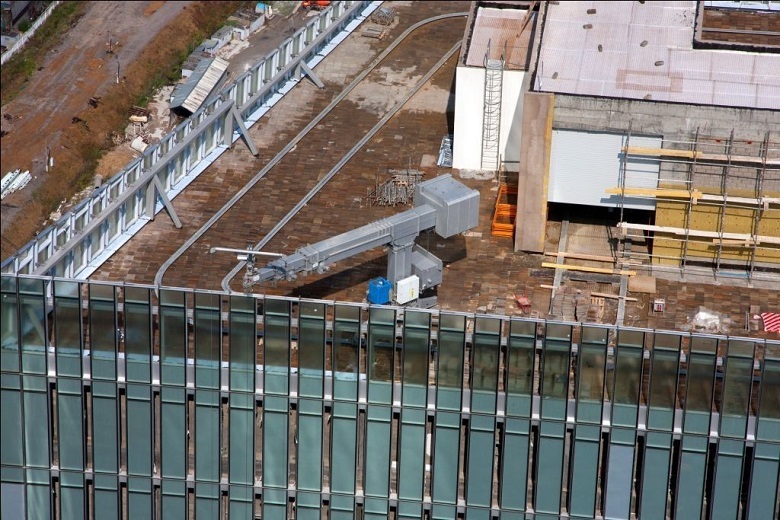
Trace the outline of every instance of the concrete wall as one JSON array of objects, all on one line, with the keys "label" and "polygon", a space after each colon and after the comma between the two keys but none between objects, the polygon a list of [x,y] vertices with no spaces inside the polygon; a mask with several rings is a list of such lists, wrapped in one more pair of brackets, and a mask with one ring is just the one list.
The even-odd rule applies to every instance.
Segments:
[{"label": "concrete wall", "polygon": [[[485,70],[482,68],[459,66],[456,71],[455,104],[454,136],[453,143],[453,168],[477,170],[481,169],[481,160],[484,96]],[[520,153],[520,142],[522,111],[522,86],[525,75],[525,71],[505,71],[502,83],[501,127],[499,142],[499,149],[502,160],[508,163],[506,168],[517,172]]]},{"label": "concrete wall", "polygon": [[637,100],[628,100],[571,96],[558,94],[555,99],[554,128],[561,128],[607,132],[612,131],[625,132],[631,123],[632,133],[648,135],[660,135],[667,139],[679,138],[691,141],[698,127],[700,136],[728,138],[732,130],[739,139],[763,140],[767,130],[776,136],[780,131],[780,119],[776,112],[768,110],[746,109],[688,105]]}]

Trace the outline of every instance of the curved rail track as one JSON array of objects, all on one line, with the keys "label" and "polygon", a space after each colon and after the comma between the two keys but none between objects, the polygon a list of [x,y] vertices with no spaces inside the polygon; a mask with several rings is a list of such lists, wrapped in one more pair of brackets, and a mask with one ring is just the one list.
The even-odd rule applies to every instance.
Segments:
[{"label": "curved rail track", "polygon": [[[304,150],[308,137],[317,131],[318,125],[350,125],[350,110],[354,111],[354,102],[347,98],[357,88],[367,82],[370,74],[396,57],[411,52],[411,46],[421,46],[412,37],[419,30],[435,23],[467,16],[464,12],[439,15],[419,21],[402,33],[314,118],[293,138],[258,172],[194,233],[159,267],[154,278],[155,285],[160,286],[169,269],[180,261],[192,263],[209,248],[197,247],[211,235],[227,236],[234,240],[232,244],[221,243],[212,245],[242,245],[229,230],[230,224],[235,225],[237,216],[252,215],[245,209],[263,200],[263,193],[259,192],[268,182],[253,190],[259,181],[277,176],[277,182],[284,183],[285,169],[278,166],[284,161],[309,161],[313,159],[321,165],[329,160],[323,157],[323,149],[312,146]],[[431,78],[460,47],[460,38],[456,44],[442,50],[442,41],[433,46],[427,44],[426,56],[421,56],[420,69],[438,55],[439,59],[415,85],[408,88],[403,97],[388,111],[381,116],[377,115],[376,122],[353,147],[343,155],[327,173],[319,178],[295,179],[298,190],[313,185],[302,198],[290,192],[289,202],[298,201],[283,217],[272,218],[277,222],[273,228],[264,234],[256,220],[245,223],[251,229],[252,241],[256,241],[258,236],[264,237],[255,247],[257,251],[267,244],[355,155]],[[230,281],[241,269],[244,264],[238,264],[221,282],[222,289],[230,290]]]}]

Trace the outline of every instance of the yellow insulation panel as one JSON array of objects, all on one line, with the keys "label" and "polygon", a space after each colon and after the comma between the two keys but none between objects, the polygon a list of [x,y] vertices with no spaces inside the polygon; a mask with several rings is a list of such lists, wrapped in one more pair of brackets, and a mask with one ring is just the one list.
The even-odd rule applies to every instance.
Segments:
[{"label": "yellow insulation panel", "polygon": [[[723,232],[749,235],[753,234],[780,238],[780,210],[772,208],[760,211],[758,230],[754,232],[753,226],[757,208],[739,205],[726,205],[723,220]],[[684,249],[684,239],[656,231],[653,246],[654,263],[662,265],[679,265]],[[700,201],[691,206],[689,229],[718,232],[720,224],[722,207]],[[685,227],[687,209],[690,202],[686,200],[658,200],[656,211],[656,225],[681,228]],[[688,241],[687,258],[703,261],[716,261],[719,247],[719,239],[699,237],[691,237]],[[749,261],[753,247],[752,243],[741,243],[737,240],[726,240],[723,245],[721,253],[721,263],[732,261],[741,263]],[[755,263],[780,264],[780,246],[773,244],[759,244],[756,250]],[[741,197],[755,197],[756,193],[751,190],[730,190],[727,195]],[[779,192],[767,193],[762,194],[766,197],[779,197]],[[701,192],[717,194],[717,191],[701,188]],[[676,188],[675,184],[660,187]]]}]

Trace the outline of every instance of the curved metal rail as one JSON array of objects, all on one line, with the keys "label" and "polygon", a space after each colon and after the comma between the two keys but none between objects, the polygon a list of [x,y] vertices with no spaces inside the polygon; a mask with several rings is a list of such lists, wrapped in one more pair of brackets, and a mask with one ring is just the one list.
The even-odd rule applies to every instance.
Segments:
[{"label": "curved metal rail", "polygon": [[[460,47],[463,42],[458,42],[436,63],[405,97],[401,100],[350,150],[339,161],[273,228],[268,232],[260,242],[253,247],[254,250],[260,250],[310,201],[361,148],[410,100],[412,96],[418,92],[443,65]],[[245,266],[247,262],[240,262],[222,281],[222,288],[226,291],[231,291],[230,282],[241,269]]]},{"label": "curved metal rail", "polygon": [[[458,12],[439,15],[421,21],[411,26],[398,37],[392,44],[373,60],[371,64],[359,75],[319,114],[300,132],[264,167],[218,211],[202,226],[172,255],[164,262],[155,275],[154,284],[160,287],[164,276],[168,269],[227,212],[279,162],[323,119],[372,71],[415,30],[427,24],[446,19],[467,16],[467,12]],[[342,159],[339,164],[343,165],[347,161]],[[451,50],[448,54],[452,54],[455,50]],[[457,47],[461,46],[459,41]],[[387,122],[383,119],[383,124]]]}]

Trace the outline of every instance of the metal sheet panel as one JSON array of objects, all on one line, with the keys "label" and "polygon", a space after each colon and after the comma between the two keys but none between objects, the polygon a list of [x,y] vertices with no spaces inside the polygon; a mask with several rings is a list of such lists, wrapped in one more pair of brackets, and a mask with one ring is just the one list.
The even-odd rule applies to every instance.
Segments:
[{"label": "metal sheet panel", "polygon": [[[624,137],[620,134],[590,132],[567,130],[553,130],[552,136],[548,194],[548,201],[553,202],[608,207],[618,207],[619,197],[605,193],[608,188],[620,186],[621,165],[620,155]],[[660,162],[652,160],[640,160],[631,158],[628,162],[626,169],[626,187],[657,188]],[[661,148],[661,137],[630,136],[630,146]],[[654,210],[656,201],[627,197],[625,208]]]}]

